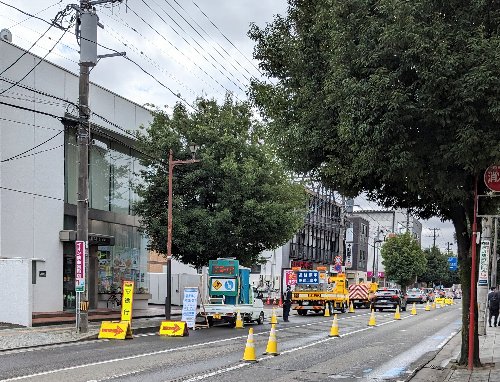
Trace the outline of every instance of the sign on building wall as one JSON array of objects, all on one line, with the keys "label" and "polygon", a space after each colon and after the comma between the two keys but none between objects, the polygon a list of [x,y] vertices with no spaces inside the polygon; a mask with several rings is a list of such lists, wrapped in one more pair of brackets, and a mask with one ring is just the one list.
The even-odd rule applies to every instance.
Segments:
[{"label": "sign on building wall", "polygon": [[76,245],[75,252],[76,256],[75,267],[75,292],[85,292],[85,241],[75,241]]},{"label": "sign on building wall", "polygon": [[284,274],[285,284],[287,286],[293,286],[297,284],[297,275],[295,271],[293,270],[284,270]]},{"label": "sign on building wall", "polygon": [[488,284],[489,263],[490,245],[490,240],[482,240],[481,243],[480,255],[479,262],[479,266],[478,285],[487,286]]},{"label": "sign on building wall", "polygon": [[350,242],[346,247],[346,254],[345,267],[347,268],[351,268],[352,266],[352,246]]}]

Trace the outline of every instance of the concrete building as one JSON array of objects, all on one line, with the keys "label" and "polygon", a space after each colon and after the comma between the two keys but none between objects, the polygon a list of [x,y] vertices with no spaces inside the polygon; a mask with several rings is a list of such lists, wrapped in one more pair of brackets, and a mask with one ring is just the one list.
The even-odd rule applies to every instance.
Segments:
[{"label": "concrete building", "polygon": [[367,281],[367,272],[369,268],[368,245],[368,241],[370,233],[370,226],[369,221],[359,216],[348,216],[346,220],[349,222],[346,232],[345,246],[346,250],[346,258],[345,263],[346,271],[346,275],[350,283],[355,283]]},{"label": "concrete building", "polygon": [[[78,111],[74,106],[78,101],[78,78],[75,74],[33,55],[5,40],[0,41],[0,109],[0,259],[20,259],[16,262],[11,260],[0,267],[2,284],[12,288],[0,288],[0,303],[5,311],[14,308],[3,303],[11,293],[27,289],[17,299],[17,305],[27,308],[29,312],[51,312],[75,308],[75,260],[77,168],[76,130],[74,126],[62,124],[61,118],[69,114],[77,116]],[[148,110],[95,84],[90,84],[91,136],[93,143],[89,150],[89,250],[90,254],[89,287],[91,308],[103,305],[111,290],[120,286],[123,279],[134,279],[137,304],[148,302],[148,253],[146,249],[146,238],[139,233],[139,218],[133,214],[132,205],[137,198],[132,185],[138,181],[137,174],[141,167],[133,138],[126,130],[132,131],[152,121],[152,115]],[[17,280],[9,269],[11,263],[18,270],[22,263],[32,264],[25,267],[30,276],[28,286],[16,286]]]}]

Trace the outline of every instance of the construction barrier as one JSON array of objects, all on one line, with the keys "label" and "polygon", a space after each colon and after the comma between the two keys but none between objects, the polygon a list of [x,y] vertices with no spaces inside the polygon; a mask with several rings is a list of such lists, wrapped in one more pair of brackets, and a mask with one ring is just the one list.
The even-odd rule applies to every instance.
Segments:
[{"label": "construction barrier", "polygon": [[134,288],[134,281],[125,280],[122,284],[122,296],[121,321],[102,321],[98,337],[100,339],[132,339],[133,337],[131,325],[132,317],[133,298]]},{"label": "construction barrier", "polygon": [[163,321],[160,326],[160,329],[159,334],[162,336],[189,336],[188,328],[186,322],[182,321]]}]

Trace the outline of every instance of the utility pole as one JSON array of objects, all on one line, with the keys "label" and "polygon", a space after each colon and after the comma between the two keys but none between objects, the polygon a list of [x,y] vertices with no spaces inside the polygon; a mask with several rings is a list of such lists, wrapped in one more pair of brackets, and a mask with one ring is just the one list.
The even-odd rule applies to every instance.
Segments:
[{"label": "utility pole", "polygon": [[406,233],[410,232],[409,231],[409,226],[410,222],[409,224],[410,214],[410,210],[408,207],[406,210]]},{"label": "utility pole", "polygon": [[491,259],[492,257],[491,274],[491,279],[490,286],[492,287],[496,287],[497,285],[497,270],[498,258],[497,254],[498,236],[498,217],[494,217],[494,236],[492,254]]},{"label": "utility pole", "polygon": [[[89,188],[88,181],[88,154],[90,134],[89,83],[90,67],[94,67],[97,63],[98,58],[103,57],[97,55],[97,26],[102,26],[99,22],[94,6],[99,4],[120,2],[123,0],[80,0],[79,6],[74,4],[69,6],[77,11],[77,34],[80,44],[80,51],[79,104],[79,121],[77,133],[78,161],[77,219],[77,241],[84,243],[84,278],[83,295],[77,308],[78,330],[83,333],[88,333],[89,286],[89,262],[88,229]],[[125,55],[120,53],[106,56]]]},{"label": "utility pole", "polygon": [[451,249],[450,251],[450,246],[454,245],[452,244],[454,243],[448,242],[446,243],[447,247],[447,255],[450,255]]},{"label": "utility pole", "polygon": [[436,237],[437,237],[439,236],[435,233],[441,229],[437,228],[430,228],[431,231],[433,231],[433,248],[436,247]]}]

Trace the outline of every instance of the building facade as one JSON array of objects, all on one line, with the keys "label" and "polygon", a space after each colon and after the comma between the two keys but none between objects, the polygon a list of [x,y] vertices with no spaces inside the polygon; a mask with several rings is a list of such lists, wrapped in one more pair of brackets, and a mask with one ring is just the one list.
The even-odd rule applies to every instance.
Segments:
[{"label": "building facade", "polygon": [[349,222],[346,232],[345,246],[346,250],[345,263],[347,279],[351,282],[361,282],[367,280],[367,273],[369,266],[368,262],[369,258],[368,256],[370,229],[369,221],[359,216],[348,216],[346,220]]},{"label": "building facade", "polygon": [[[19,302],[30,304],[33,312],[50,312],[75,308],[75,248],[76,226],[77,174],[76,126],[61,123],[62,117],[79,114],[75,106],[78,101],[78,76],[64,69],[31,54],[9,42],[0,39],[0,73],[19,58],[20,59],[0,76],[0,127],[0,258],[33,259],[32,301]],[[139,220],[133,211],[133,203],[138,199],[134,189],[140,169],[140,155],[134,148],[134,139],[126,130],[133,131],[144,125],[148,125],[152,119],[150,111],[95,84],[91,84],[89,100],[91,112],[91,144],[89,150],[89,288],[91,308],[101,306],[110,292],[120,287],[122,279],[134,280],[138,301],[143,297],[147,301],[148,284],[146,239],[139,231]],[[0,289],[0,296],[10,291]],[[19,86],[9,87],[21,79]]]}]

